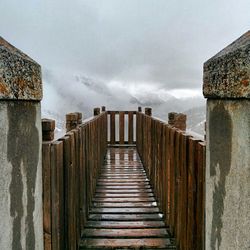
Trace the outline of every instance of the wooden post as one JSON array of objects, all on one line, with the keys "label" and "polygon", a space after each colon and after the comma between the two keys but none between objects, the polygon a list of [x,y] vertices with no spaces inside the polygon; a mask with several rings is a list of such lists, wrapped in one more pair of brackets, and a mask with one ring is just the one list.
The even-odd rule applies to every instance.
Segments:
[{"label": "wooden post", "polygon": [[142,112],[142,108],[140,107],[138,107],[138,112]]},{"label": "wooden post", "polygon": [[105,112],[106,111],[106,107],[104,106],[102,106],[101,109],[102,112]]},{"label": "wooden post", "polygon": [[76,113],[78,117],[77,122],[78,126],[80,124],[82,124],[82,120],[83,116],[81,112],[74,112]]},{"label": "wooden post", "polygon": [[149,116],[152,116],[152,108],[146,107],[145,110],[145,114]]},{"label": "wooden post", "polygon": [[186,120],[187,118],[185,114],[181,113],[170,112],[168,115],[168,121],[169,125],[170,125],[174,127],[183,131],[187,130],[186,129]]},{"label": "wooden post", "polygon": [[54,140],[55,121],[56,120],[48,119],[42,119],[42,137],[43,141],[50,141]]},{"label": "wooden post", "polygon": [[93,111],[94,115],[95,116],[100,115],[100,108],[94,108],[94,113]]},{"label": "wooden post", "polygon": [[66,114],[66,130],[67,132],[77,127],[78,121],[78,114],[76,113],[70,113]]}]

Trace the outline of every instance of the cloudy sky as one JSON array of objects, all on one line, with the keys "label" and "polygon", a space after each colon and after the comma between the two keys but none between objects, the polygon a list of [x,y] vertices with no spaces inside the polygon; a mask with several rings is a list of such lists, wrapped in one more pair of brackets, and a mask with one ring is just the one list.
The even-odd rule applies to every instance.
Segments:
[{"label": "cloudy sky", "polygon": [[203,62],[250,29],[250,0],[244,0],[124,0],[22,0],[0,0],[0,35],[36,60],[45,68],[81,72],[85,75],[108,82],[109,86],[118,84],[126,86],[132,91],[140,91],[144,88],[162,88],[176,95],[189,95],[201,93],[202,77],[202,68]]}]

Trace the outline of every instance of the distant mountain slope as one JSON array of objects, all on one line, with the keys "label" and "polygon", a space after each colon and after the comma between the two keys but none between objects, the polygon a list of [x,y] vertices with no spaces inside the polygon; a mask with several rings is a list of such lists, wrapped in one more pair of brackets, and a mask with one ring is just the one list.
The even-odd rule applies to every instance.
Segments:
[{"label": "distant mountain slope", "polygon": [[142,92],[131,93],[125,86],[119,86],[114,84],[110,85],[102,81],[90,78],[78,73],[76,74],[70,74],[59,71],[50,71],[46,70],[43,72],[44,92],[44,97],[42,103],[42,117],[51,118],[56,120],[57,133],[62,134],[64,133],[65,121],[65,114],[71,112],[83,112],[84,119],[92,115],[92,111],[94,107],[106,106],[107,109],[116,110],[137,110],[138,105],[143,107],[150,106],[153,110],[153,115],[167,121],[169,111],[170,112],[183,112],[187,114],[188,120],[188,129],[189,129],[197,133],[203,134],[203,125],[205,118],[204,100],[200,97],[178,99],[171,95],[166,93],[166,90],[159,89],[153,92],[146,89]]}]

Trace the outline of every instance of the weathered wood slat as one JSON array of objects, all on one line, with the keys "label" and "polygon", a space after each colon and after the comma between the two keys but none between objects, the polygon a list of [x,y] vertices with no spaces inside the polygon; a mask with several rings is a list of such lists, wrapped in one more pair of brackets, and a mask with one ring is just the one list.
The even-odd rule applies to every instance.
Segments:
[{"label": "weathered wood slat", "polygon": [[144,208],[140,207],[140,208],[107,208],[92,208],[90,212],[93,213],[123,213],[127,214],[134,213],[132,214],[141,213],[159,213],[159,209],[158,207],[154,207]]},{"label": "weathered wood slat", "polygon": [[145,207],[157,207],[157,206],[156,202],[135,202],[119,203],[120,202],[114,203],[97,202],[94,202],[93,205],[93,207],[97,207],[116,208],[125,208],[123,207],[131,208],[136,207],[140,208]]},{"label": "weathered wood slat", "polygon": [[134,117],[133,112],[128,112],[128,142],[129,144],[133,144],[134,127],[133,118]]},{"label": "weathered wood slat", "polygon": [[86,228],[114,228],[120,229],[125,228],[123,229],[142,228],[164,228],[165,226],[164,222],[162,221],[90,221],[86,224]]},{"label": "weathered wood slat", "polygon": [[46,250],[50,250],[52,247],[51,242],[52,244],[52,236],[51,223],[52,225],[51,218],[51,167],[50,160],[51,162],[50,156],[50,152],[51,148],[50,147],[50,143],[43,142],[42,149],[43,169],[43,218],[44,238],[44,249]]},{"label": "weathered wood slat", "polygon": [[163,237],[170,236],[165,228],[158,228],[150,229],[144,228],[142,229],[85,229],[83,233],[84,237],[96,237],[115,238],[140,238],[144,237],[148,238],[153,237]]},{"label": "weathered wood slat", "polygon": [[106,249],[110,248],[111,245],[113,249],[117,248],[119,249],[123,248],[127,248],[129,246],[130,250],[131,249],[145,248],[143,249],[152,248],[174,249],[171,245],[171,243],[169,239],[160,239],[152,238],[154,239],[147,238],[143,239],[94,239],[85,239],[80,246],[95,249],[101,248],[102,249]]},{"label": "weathered wood slat", "polygon": [[124,144],[124,112],[122,111],[120,112],[119,113],[119,142],[120,144]]},{"label": "weathered wood slat", "polygon": [[111,112],[110,115],[110,142],[111,144],[115,144],[116,140],[116,128],[115,124],[116,126],[115,117],[115,112]]},{"label": "weathered wood slat", "polygon": [[137,136],[137,148],[142,161],[153,188],[157,201],[164,215],[166,224],[169,224],[171,232],[175,234],[177,246],[181,249],[192,249],[197,250],[204,249],[204,192],[205,144],[200,142],[187,134],[157,119],[137,111],[136,119],[137,123]]},{"label": "weathered wood slat", "polygon": [[[113,249],[119,248],[132,249],[136,247],[143,248],[162,248],[162,242],[168,242],[167,246],[173,249],[174,245],[167,229],[163,221],[164,219],[156,202],[151,187],[139,158],[136,154],[135,148],[129,150],[120,148],[116,149],[110,148],[105,165],[101,170],[98,180],[95,194],[85,230],[83,232],[83,238],[81,244],[82,248],[92,248],[96,249],[101,248]],[[107,172],[106,167],[111,164],[114,166]],[[115,166],[119,166],[118,172]],[[136,172],[134,172],[134,166],[136,166]],[[129,163],[131,167],[126,166]],[[138,244],[135,244],[135,239]],[[165,244],[164,249],[167,249]],[[104,246],[104,240],[106,243]]]}]

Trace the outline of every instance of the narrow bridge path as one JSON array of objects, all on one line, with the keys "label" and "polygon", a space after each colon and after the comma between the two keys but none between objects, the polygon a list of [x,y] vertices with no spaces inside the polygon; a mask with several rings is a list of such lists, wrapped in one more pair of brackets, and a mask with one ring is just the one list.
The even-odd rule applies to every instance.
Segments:
[{"label": "narrow bridge path", "polygon": [[108,150],[104,165],[101,170],[97,184],[96,192],[90,212],[87,224],[84,231],[81,243],[81,249],[175,249],[174,243],[164,222],[163,217],[159,210],[151,187],[143,166],[138,155],[135,147],[110,147]]}]

